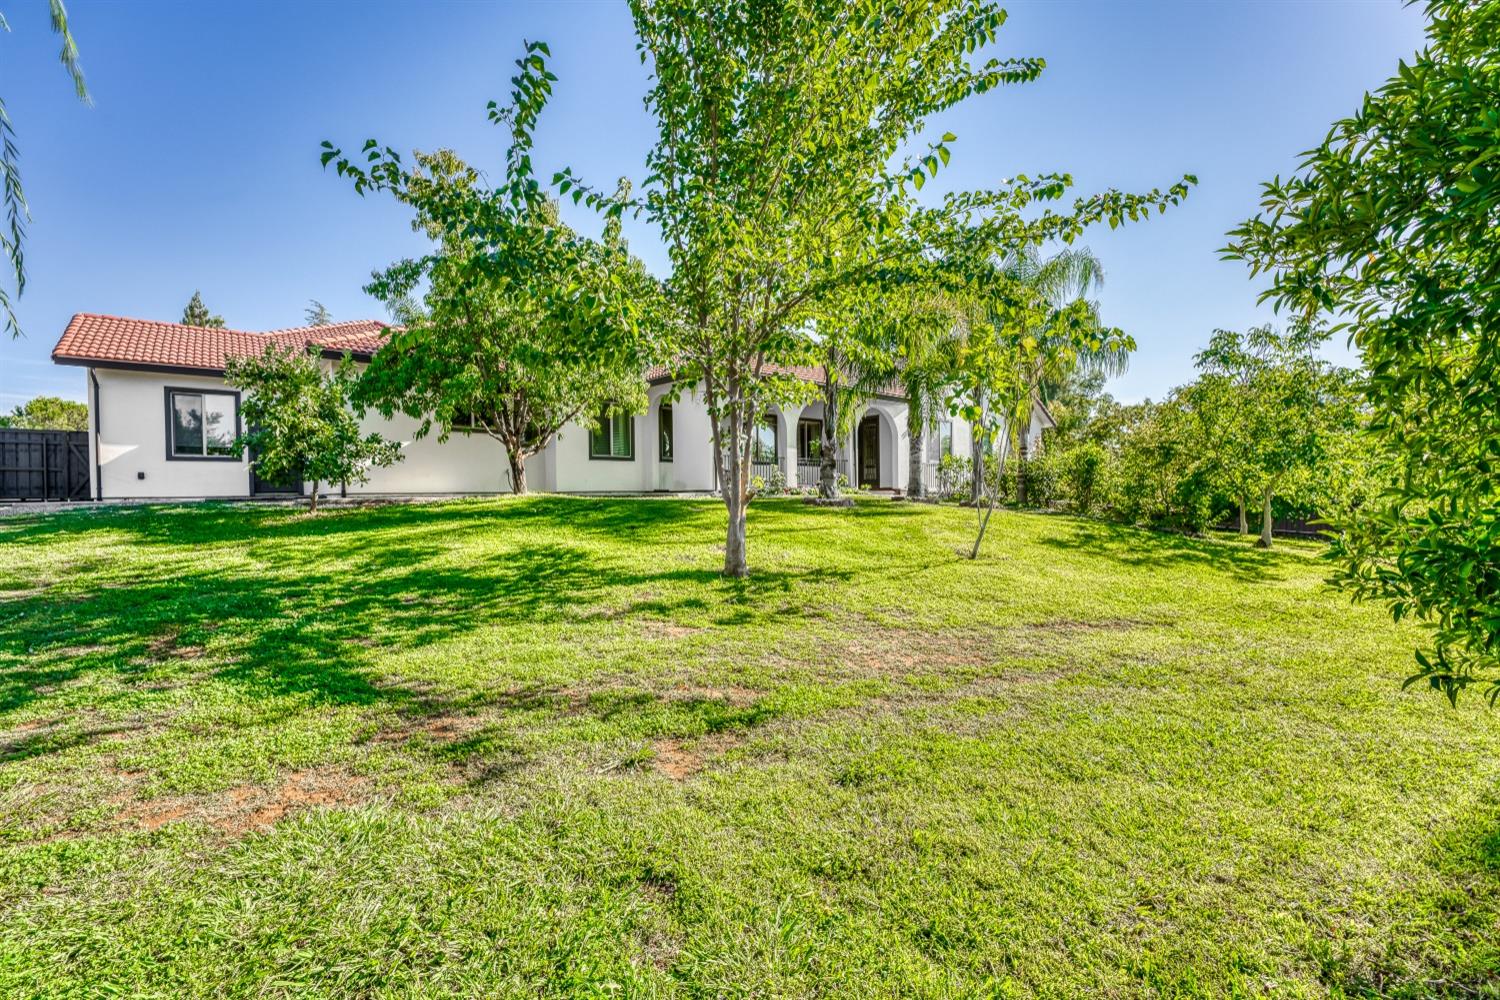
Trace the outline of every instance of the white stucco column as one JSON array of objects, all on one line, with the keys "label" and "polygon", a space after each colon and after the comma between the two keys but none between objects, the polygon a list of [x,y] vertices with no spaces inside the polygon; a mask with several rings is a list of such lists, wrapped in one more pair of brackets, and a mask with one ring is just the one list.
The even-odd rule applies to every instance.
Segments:
[{"label": "white stucco column", "polygon": [[789,488],[799,487],[797,461],[797,427],[803,408],[800,404],[787,408],[782,408],[781,412],[783,428],[783,438],[781,442],[780,466]]}]

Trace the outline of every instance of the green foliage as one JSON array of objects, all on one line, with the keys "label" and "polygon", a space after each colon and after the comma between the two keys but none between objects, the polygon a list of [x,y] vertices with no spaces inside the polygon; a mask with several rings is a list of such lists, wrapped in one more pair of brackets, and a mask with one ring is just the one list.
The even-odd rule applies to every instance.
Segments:
[{"label": "green foliage", "polygon": [[658,227],[671,259],[672,353],[682,376],[702,383],[712,419],[729,522],[725,550],[725,573],[745,575],[744,522],[754,423],[778,388],[778,366],[800,361],[810,349],[804,330],[826,304],[855,289],[879,296],[919,284],[962,284],[989,258],[1055,240],[1071,241],[1091,223],[1139,218],[1181,200],[1191,179],[1141,196],[1109,192],[1054,210],[1072,184],[1068,175],[1020,176],[991,188],[918,201],[916,192],[950,162],[956,136],[923,134],[932,116],[1003,85],[1034,80],[1044,65],[1038,58],[970,60],[996,39],[1005,12],[984,0],[916,4],[887,0],[865,3],[724,4],[707,0],[632,2],[641,55],[652,77],[646,105],[657,119],[658,138],[647,159],[649,175],[637,200],[613,199],[566,169],[553,177],[559,192],[612,211],[638,211]]},{"label": "green foliage", "polygon": [[1297,175],[1265,184],[1261,213],[1232,232],[1228,254],[1273,277],[1265,296],[1300,314],[1327,313],[1360,351],[1369,374],[1364,392],[1373,411],[1370,427],[1393,471],[1386,493],[1345,527],[1338,542],[1341,583],[1360,598],[1382,600],[1396,617],[1419,619],[1433,627],[1433,651],[1419,655],[1417,675],[1453,699],[1470,684],[1487,685],[1492,699],[1500,695],[1500,399],[1500,240],[1500,5],[1490,0],[1435,0],[1427,5],[1429,44],[1365,101],[1356,115],[1335,123],[1323,144],[1306,153]]},{"label": "green foliage", "polygon": [[328,325],[333,322],[333,317],[327,308],[319,301],[315,299],[310,299],[309,304],[305,312],[305,321],[307,326],[319,326]]},{"label": "green foliage", "polygon": [[1305,323],[1282,334],[1269,325],[1251,328],[1246,334],[1219,329],[1195,360],[1202,373],[1197,381],[1176,391],[1177,401],[1190,413],[1210,480],[1219,493],[1260,508],[1263,514],[1262,545],[1269,546],[1271,513],[1276,498],[1307,496],[1326,458],[1330,436],[1352,418],[1345,389],[1354,383],[1351,373],[1334,369],[1314,353],[1327,334]]},{"label": "green foliage", "polygon": [[970,457],[953,454],[943,454],[940,460],[937,472],[937,492],[939,497],[945,499],[966,497],[970,493],[973,471],[973,464]]},{"label": "green foliage", "polygon": [[349,402],[356,379],[351,361],[325,367],[318,351],[296,352],[268,345],[263,355],[231,358],[226,368],[226,381],[244,390],[242,414],[246,429],[236,446],[250,449],[256,475],[271,482],[301,477],[312,484],[311,509],[316,510],[319,485],[367,482],[369,468],[391,465],[402,457],[399,443],[387,441],[377,434],[362,434]]},{"label": "green foliage", "polygon": [[1090,515],[1098,512],[1106,496],[1111,456],[1099,442],[1087,441],[1062,454],[1057,460],[1061,491],[1067,498],[1073,511],[1082,515]]},{"label": "green foliage", "polygon": [[525,459],[543,449],[572,420],[592,425],[607,406],[637,413],[645,404],[644,370],[653,353],[648,335],[658,324],[642,321],[654,308],[656,285],[620,237],[618,220],[611,217],[601,241],[580,236],[560,220],[556,202],[546,197],[532,174],[532,131],[556,77],[546,67],[547,46],[528,43],[507,109],[490,103],[489,120],[509,130],[504,179],[494,187],[483,185],[481,175],[450,150],[415,155],[416,166],[408,171],[395,151],[370,140],[352,157],[325,141],[322,162],[352,180],[356,192],[386,191],[415,211],[414,228],[434,241],[432,252],[377,272],[367,289],[405,323],[375,357],[360,382],[357,402],[389,417],[399,411],[420,420],[419,437],[436,427],[441,440],[457,425],[477,428],[505,446],[514,491],[526,492]]},{"label": "green foliage", "polygon": [[[4,101],[0,99],[0,177],[6,221],[4,229],[0,229],[0,251],[4,252],[15,280],[14,296],[0,284],[0,311],[4,311],[6,328],[13,338],[21,336],[20,326],[14,311],[16,301],[24,292],[26,285],[24,246],[26,224],[30,222],[30,214],[23,190],[19,170],[19,153],[14,129]],[[71,32],[68,15],[63,0],[48,0],[50,27],[62,40],[59,58],[73,85],[77,98],[85,104],[91,103],[79,60],[79,52]],[[0,29],[9,31],[9,23],[0,15]]]},{"label": "green foliage", "polygon": [[1214,516],[1212,478],[1203,458],[1201,433],[1191,411],[1175,396],[1161,403],[1148,402],[1125,408],[1120,418],[1114,514],[1126,522],[1192,533],[1202,533]]},{"label": "green foliage", "polygon": [[53,429],[75,431],[88,430],[88,408],[86,404],[57,397],[42,396],[34,398],[23,405],[14,407],[9,415],[0,415],[0,426],[22,429]]},{"label": "green foliage", "polygon": [[211,313],[202,301],[199,291],[195,290],[189,302],[185,307],[181,320],[182,324],[199,327],[222,328],[226,325],[222,317]]}]

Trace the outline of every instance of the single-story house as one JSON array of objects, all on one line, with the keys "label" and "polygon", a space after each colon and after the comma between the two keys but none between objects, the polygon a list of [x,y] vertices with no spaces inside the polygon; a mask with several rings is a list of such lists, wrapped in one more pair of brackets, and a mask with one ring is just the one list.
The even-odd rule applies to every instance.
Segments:
[{"label": "single-story house", "polygon": [[[249,457],[231,445],[241,430],[240,392],[224,382],[226,358],[261,353],[267,343],[322,350],[325,357],[367,362],[385,341],[387,325],[373,319],[265,332],[249,332],[80,313],[72,318],[51,355],[56,363],[84,368],[90,421],[91,496],[96,499],[245,497],[307,492],[311,484],[267,483],[256,477]],[[663,368],[646,372],[650,404],[644,414],[612,416],[595,428],[571,424],[527,464],[528,486],[542,492],[619,493],[712,491],[716,486],[710,419],[697,387],[686,387],[671,400],[672,381]],[[404,459],[391,467],[372,469],[367,483],[347,486],[348,494],[484,494],[510,492],[509,475],[502,445],[480,431],[456,431],[441,443],[435,432],[416,440],[417,420],[402,416],[387,420],[371,412],[365,428],[402,443]],[[840,452],[840,470],[852,483],[882,490],[906,491],[909,474],[906,400],[893,393],[876,395],[865,404]],[[779,469],[788,484],[815,485],[818,477],[822,406],[815,402],[805,406],[769,407],[757,437],[754,473],[768,480]],[[924,479],[932,484],[942,454],[969,455],[971,431],[962,419],[944,420],[929,433]],[[1033,409],[1030,440],[1037,442],[1052,420],[1039,402]],[[822,371],[809,368],[795,373],[816,383]]]}]

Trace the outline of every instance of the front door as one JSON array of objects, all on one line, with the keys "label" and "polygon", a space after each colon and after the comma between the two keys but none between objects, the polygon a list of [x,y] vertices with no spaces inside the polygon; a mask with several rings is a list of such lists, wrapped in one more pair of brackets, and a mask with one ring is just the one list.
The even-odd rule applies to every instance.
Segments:
[{"label": "front door", "polygon": [[880,484],[879,427],[879,418],[874,415],[868,415],[859,423],[857,434],[858,480],[860,487],[878,488]]}]

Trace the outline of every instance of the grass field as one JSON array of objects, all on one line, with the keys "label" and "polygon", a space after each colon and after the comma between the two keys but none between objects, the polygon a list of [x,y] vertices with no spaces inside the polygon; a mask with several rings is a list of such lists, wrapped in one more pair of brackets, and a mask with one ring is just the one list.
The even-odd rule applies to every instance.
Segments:
[{"label": "grass field", "polygon": [[720,579],[723,509],[709,501],[536,498],[302,513],[214,504],[0,520],[0,996],[1191,996],[1500,995],[1500,717],[1473,698],[1456,711],[1429,691],[1400,692],[1417,634],[1328,590],[1313,543],[1262,553],[1235,539],[1188,540],[1062,517],[999,514],[979,563],[957,556],[973,525],[965,511],[871,501],[840,511],[769,500],[751,509],[751,581]]}]

